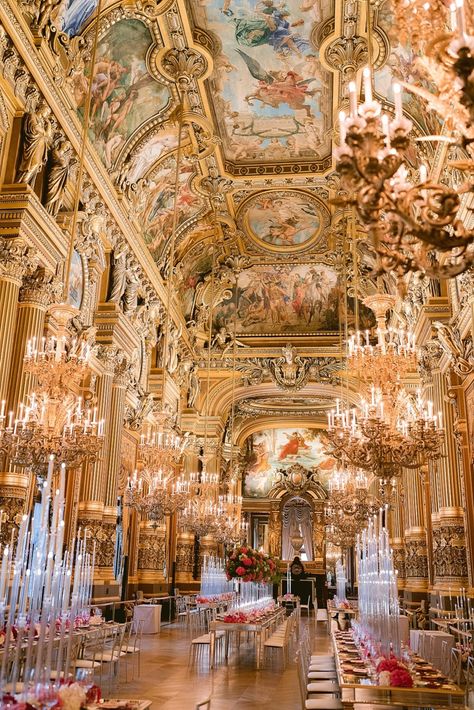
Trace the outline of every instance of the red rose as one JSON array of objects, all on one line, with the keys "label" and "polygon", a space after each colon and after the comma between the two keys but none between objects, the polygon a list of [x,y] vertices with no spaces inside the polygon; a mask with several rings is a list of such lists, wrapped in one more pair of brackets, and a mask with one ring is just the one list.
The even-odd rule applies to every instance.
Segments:
[{"label": "red rose", "polygon": [[236,574],[240,576],[246,575],[245,574],[246,571],[244,567],[240,566],[236,568]]},{"label": "red rose", "polygon": [[246,547],[242,547],[241,550],[242,553],[246,554],[248,550],[248,548]]},{"label": "red rose", "polygon": [[243,565],[246,565],[244,566],[248,567],[252,566],[252,560],[249,558],[247,557],[242,560]]},{"label": "red rose", "polygon": [[398,687],[404,687],[408,688],[413,686],[413,680],[409,672],[404,668],[399,668],[392,671],[390,676],[390,680],[391,686]]},{"label": "red rose", "polygon": [[378,673],[385,671],[391,672],[396,670],[400,667],[398,661],[394,658],[386,658],[379,663],[376,669]]}]

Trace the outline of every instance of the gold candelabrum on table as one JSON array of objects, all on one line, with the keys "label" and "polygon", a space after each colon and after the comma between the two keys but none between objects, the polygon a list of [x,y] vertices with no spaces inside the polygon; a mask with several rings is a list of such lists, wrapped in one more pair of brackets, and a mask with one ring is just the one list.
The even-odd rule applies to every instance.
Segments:
[{"label": "gold candelabrum on table", "polygon": [[427,180],[426,166],[420,167],[420,182],[414,185],[409,182],[406,166],[406,154],[411,145],[409,136],[412,126],[412,122],[403,116],[400,84],[394,84],[395,118],[383,113],[381,104],[372,98],[372,79],[370,69],[364,69],[365,102],[358,106],[355,81],[349,83],[350,103],[350,114],[339,113],[341,145],[335,150],[337,170],[341,176],[341,183],[348,196],[335,201],[345,205],[353,205],[367,230],[377,258],[377,271],[398,274],[400,292],[405,291],[404,274],[420,271],[434,278],[450,278],[467,270],[474,262],[474,230],[466,229],[457,215],[460,205],[459,193],[445,185]]},{"label": "gold candelabrum on table", "polygon": [[35,389],[27,398],[26,403],[20,403],[17,412],[5,413],[5,401],[0,405],[0,445],[2,453],[7,456],[12,464],[28,469],[37,475],[44,476],[51,456],[57,461],[64,463],[67,468],[78,468],[82,463],[95,461],[104,440],[104,420],[97,419],[97,409],[84,402],[82,397],[74,393],[79,387],[88,372],[91,350],[88,344],[77,340],[51,337],[28,341],[24,363],[24,370],[36,383]]}]

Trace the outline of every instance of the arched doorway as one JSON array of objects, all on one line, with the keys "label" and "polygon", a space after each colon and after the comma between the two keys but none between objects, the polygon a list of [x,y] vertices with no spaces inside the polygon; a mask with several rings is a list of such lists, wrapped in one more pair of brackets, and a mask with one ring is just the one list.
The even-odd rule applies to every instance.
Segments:
[{"label": "arched doorway", "polygon": [[314,558],[313,551],[312,528],[313,509],[309,502],[300,496],[295,496],[288,499],[284,504],[282,510],[282,558],[285,560],[290,560],[295,556],[299,556],[302,561],[312,561]]}]

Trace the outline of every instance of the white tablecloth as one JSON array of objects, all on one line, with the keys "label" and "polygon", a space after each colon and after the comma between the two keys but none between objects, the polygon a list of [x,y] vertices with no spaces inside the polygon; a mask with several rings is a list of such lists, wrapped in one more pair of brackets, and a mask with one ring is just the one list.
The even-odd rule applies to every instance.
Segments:
[{"label": "white tablecloth", "polygon": [[134,608],[134,613],[133,618],[135,622],[143,621],[143,634],[155,634],[160,632],[161,618],[161,605],[143,604],[145,605],[136,605]]},{"label": "white tablecloth", "polygon": [[[420,640],[422,634],[425,634],[427,638],[425,642],[425,655],[430,662],[435,666],[439,666],[441,659],[442,642],[447,641],[449,651],[453,646],[455,641],[454,636],[446,632],[433,630],[421,631],[423,630],[410,630],[410,645],[413,651],[418,652]],[[433,639],[432,641],[427,639]]]}]

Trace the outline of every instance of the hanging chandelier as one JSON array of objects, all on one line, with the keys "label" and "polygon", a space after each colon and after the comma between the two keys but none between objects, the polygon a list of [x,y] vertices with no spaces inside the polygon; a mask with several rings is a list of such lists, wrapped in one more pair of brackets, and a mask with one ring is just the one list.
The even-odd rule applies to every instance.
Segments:
[{"label": "hanging chandelier", "polygon": [[189,484],[182,475],[175,480],[171,474],[165,474],[162,470],[152,471],[145,468],[138,474],[136,470],[133,477],[128,479],[125,494],[125,503],[150,520],[155,526],[162,522],[164,518],[184,509],[189,497]]},{"label": "hanging chandelier", "polygon": [[440,457],[444,438],[441,413],[434,414],[432,402],[425,404],[419,391],[414,404],[406,398],[406,393],[402,389],[395,403],[383,398],[382,391],[372,386],[370,401],[363,400],[358,408],[342,409],[340,401],[336,399],[336,409],[328,413],[328,429],[327,434],[332,446],[332,453],[337,460],[346,461],[354,467],[369,471],[386,483],[401,475],[404,469],[417,469],[427,462]]},{"label": "hanging chandelier", "polygon": [[216,541],[222,544],[231,545],[235,545],[243,540],[243,536],[246,531],[245,526],[242,525],[241,515],[242,507],[242,496],[230,492],[219,497],[219,501],[220,519],[218,528],[215,534]]},{"label": "hanging chandelier", "polygon": [[50,337],[28,341],[24,361],[24,371],[36,381],[36,388],[27,398],[26,403],[20,403],[16,415],[11,410],[6,416],[4,400],[0,409],[0,445],[2,453],[8,456],[11,463],[30,470],[38,476],[43,476],[47,468],[51,455],[70,469],[80,467],[82,463],[95,461],[104,439],[104,420],[97,420],[97,410],[84,403],[82,398],[74,393],[88,372],[88,363],[91,351],[89,345],[81,341]]},{"label": "hanging chandelier", "polygon": [[173,415],[165,409],[154,414],[153,422],[148,424],[146,434],[141,434],[137,452],[138,458],[143,464],[146,467],[154,470],[163,469],[167,471],[171,469],[179,463],[181,459],[188,441],[188,433],[182,435],[178,430],[175,424]]},{"label": "hanging chandelier", "polygon": [[180,526],[200,537],[214,533],[219,529],[222,512],[221,502],[219,496],[219,475],[215,473],[207,473],[205,466],[208,457],[204,454],[204,465],[202,471],[189,474],[189,497],[186,505],[179,518]]},{"label": "hanging chandelier", "polygon": [[370,494],[368,488],[368,479],[366,473],[360,469],[352,470],[344,466],[335,470],[329,481],[329,500],[325,507],[325,519],[330,536],[344,538],[345,547],[350,539],[352,545],[356,536],[367,523],[368,517],[378,511],[380,507],[380,501]]},{"label": "hanging chandelier", "polygon": [[462,273],[474,263],[474,230],[467,230],[458,217],[460,199],[457,192],[444,185],[428,181],[425,166],[420,169],[420,183],[414,185],[409,182],[406,166],[406,154],[411,145],[409,134],[412,128],[412,122],[403,116],[401,90],[400,84],[393,84],[395,111],[394,118],[382,113],[382,105],[372,97],[372,78],[370,68],[364,71],[365,102],[358,106],[355,81],[349,84],[350,114],[339,113],[341,146],[336,149],[336,168],[341,177],[341,186],[349,194],[336,202],[346,205],[353,205],[366,228],[377,258],[376,274],[396,272],[399,282],[399,289],[403,293],[405,288],[403,277],[410,272],[422,272],[433,278],[450,278]]}]

